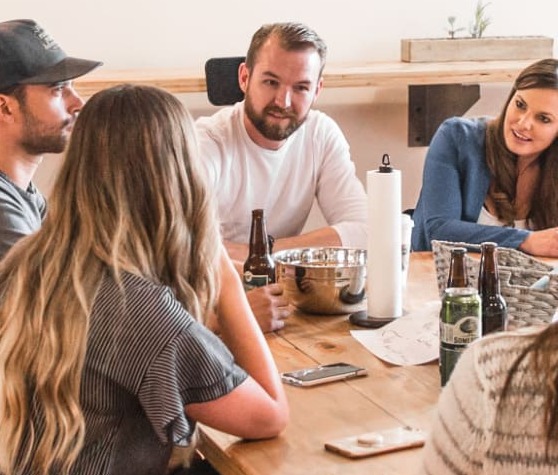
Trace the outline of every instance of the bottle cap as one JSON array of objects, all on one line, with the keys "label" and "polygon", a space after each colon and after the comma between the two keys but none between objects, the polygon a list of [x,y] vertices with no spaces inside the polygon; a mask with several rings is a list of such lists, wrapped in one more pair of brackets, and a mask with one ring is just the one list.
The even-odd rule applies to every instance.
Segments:
[{"label": "bottle cap", "polygon": [[453,254],[462,254],[462,255],[466,254],[467,251],[466,248],[462,247],[453,247],[450,252]]}]

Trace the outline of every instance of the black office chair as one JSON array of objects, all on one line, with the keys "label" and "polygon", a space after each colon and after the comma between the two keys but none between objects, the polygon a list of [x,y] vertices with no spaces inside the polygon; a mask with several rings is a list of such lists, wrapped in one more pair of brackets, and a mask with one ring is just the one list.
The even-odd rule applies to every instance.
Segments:
[{"label": "black office chair", "polygon": [[205,64],[205,75],[208,98],[211,104],[219,106],[224,105],[231,105],[244,99],[244,93],[240,88],[238,82],[238,69],[240,64],[245,60],[245,56],[239,56],[235,57],[218,57],[207,60]]}]

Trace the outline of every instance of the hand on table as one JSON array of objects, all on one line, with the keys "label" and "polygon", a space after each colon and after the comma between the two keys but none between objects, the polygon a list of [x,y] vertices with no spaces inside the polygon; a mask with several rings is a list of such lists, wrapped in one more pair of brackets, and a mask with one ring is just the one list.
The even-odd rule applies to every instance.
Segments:
[{"label": "hand on table", "polygon": [[531,232],[519,247],[520,250],[535,256],[554,257],[558,257],[558,228],[550,228]]},{"label": "hand on table", "polygon": [[283,291],[281,285],[277,284],[270,284],[270,285],[259,287],[246,292],[247,299],[262,331],[267,332],[278,330],[284,327],[285,323],[284,320],[289,314],[288,302],[287,298],[283,295]]}]

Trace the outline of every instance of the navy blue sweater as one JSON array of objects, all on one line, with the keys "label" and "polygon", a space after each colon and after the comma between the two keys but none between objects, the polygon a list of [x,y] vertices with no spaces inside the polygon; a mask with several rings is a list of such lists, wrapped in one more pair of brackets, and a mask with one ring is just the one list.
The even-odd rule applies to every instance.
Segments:
[{"label": "navy blue sweater", "polygon": [[516,248],[525,240],[530,231],[521,229],[476,224],[487,194],[490,183],[490,175],[485,158],[485,144],[486,118],[471,119],[454,117],[443,122],[432,139],[425,161],[422,187],[413,217],[415,225],[412,234],[412,250],[417,251],[431,250],[432,239],[477,244],[487,241],[495,242],[500,246]]}]

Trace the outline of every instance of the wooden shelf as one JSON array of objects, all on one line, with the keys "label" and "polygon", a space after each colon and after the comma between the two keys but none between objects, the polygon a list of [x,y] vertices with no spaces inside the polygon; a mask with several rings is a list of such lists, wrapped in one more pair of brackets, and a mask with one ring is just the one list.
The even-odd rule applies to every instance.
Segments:
[{"label": "wooden shelf", "polygon": [[334,65],[327,67],[324,73],[325,87],[380,87],[469,83],[493,83],[512,82],[521,70],[534,61],[465,61],[463,62],[411,63],[401,62],[381,62],[356,65]]},{"label": "wooden shelf", "polygon": [[[428,63],[382,62],[375,62],[355,64],[337,64],[327,65],[324,74],[324,85],[329,88],[356,87],[387,87],[417,85],[495,83],[512,82],[518,73],[532,61],[475,61]],[[205,77],[202,69],[198,70],[173,68],[151,69],[108,70],[102,67],[74,81],[79,93],[86,97],[102,89],[122,83],[149,84],[163,88],[173,93],[193,93],[206,91]]]},{"label": "wooden shelf", "polygon": [[202,92],[206,91],[205,77],[202,71],[169,68],[161,69],[150,68],[142,69],[114,70],[108,70],[101,67],[86,75],[76,79],[74,82],[76,90],[84,97],[88,97],[100,90],[120,84],[124,83],[139,84],[146,84],[163,88],[173,93],[189,93]]},{"label": "wooden shelf", "polygon": [[[324,87],[329,88],[391,87],[408,87],[409,93],[408,146],[427,146],[433,134],[443,119],[452,115],[461,115],[472,106],[480,96],[479,83],[511,83],[521,70],[533,62],[532,60],[520,60],[516,61],[473,61],[422,63],[396,62],[379,62],[327,65],[324,74]],[[181,69],[149,69],[109,70],[102,67],[74,81],[76,89],[83,97],[88,97],[100,90],[123,83],[146,84],[157,86],[176,94],[207,92],[205,76],[203,70]]]}]

